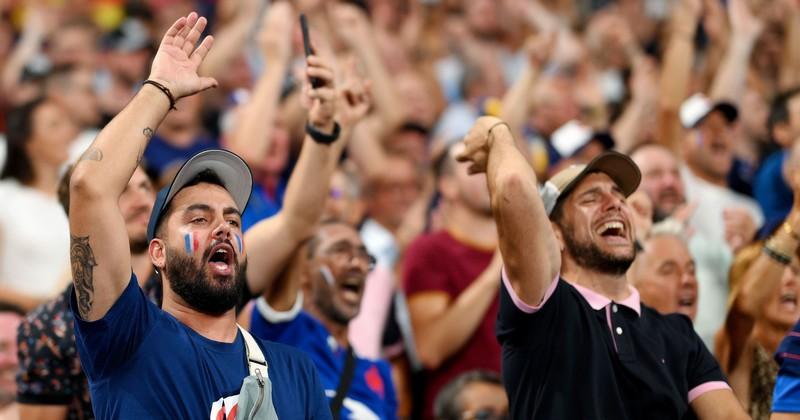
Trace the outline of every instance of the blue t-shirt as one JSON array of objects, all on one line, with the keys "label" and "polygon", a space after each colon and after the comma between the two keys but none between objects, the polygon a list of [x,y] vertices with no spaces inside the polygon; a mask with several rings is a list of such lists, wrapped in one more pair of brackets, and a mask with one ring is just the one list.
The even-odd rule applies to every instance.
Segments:
[{"label": "blue t-shirt", "polygon": [[[76,341],[83,369],[88,377],[95,415],[99,418],[118,419],[193,419],[220,418],[235,419],[230,410],[235,410],[243,379],[249,374],[241,332],[232,343],[218,342],[205,338],[150,302],[139,287],[133,274],[128,286],[102,319],[92,322],[82,321],[77,313],[74,291],[71,298],[75,322]],[[272,399],[279,419],[331,419],[330,411],[314,366],[306,356],[286,346],[259,340],[268,366],[268,376],[272,384]]]},{"label": "blue t-shirt", "polygon": [[217,140],[213,138],[204,136],[198,136],[188,147],[180,148],[172,145],[168,143],[161,137],[156,134],[149,141],[144,153],[144,158],[146,165],[149,170],[155,171],[158,178],[167,170],[173,167],[176,169],[191,157],[202,151],[210,149],[219,148],[219,144]]},{"label": "blue t-shirt", "polygon": [[779,151],[769,156],[762,164],[755,178],[754,189],[754,196],[761,208],[764,214],[765,226],[771,226],[781,222],[785,219],[792,207],[793,201],[793,194],[783,177],[782,167],[787,155],[787,151]]},{"label": "blue t-shirt", "polygon": [[[264,298],[260,297],[256,301],[251,320],[251,332],[257,337],[278,342],[299,348],[311,357],[320,375],[326,395],[331,398],[335,395],[347,356],[347,350],[337,345],[336,341],[322,324],[306,312],[299,309],[299,305],[291,312],[277,312],[270,308]],[[397,403],[389,365],[386,361],[361,358],[356,355],[355,371],[351,385],[344,400],[340,419],[396,419]]]},{"label": "blue t-shirt", "polygon": [[260,221],[273,216],[278,213],[281,209],[287,184],[287,178],[282,176],[276,188],[274,197],[270,196],[264,188],[260,184],[254,183],[252,191],[247,205],[242,215],[242,228],[244,232]]},{"label": "blue t-shirt", "polygon": [[775,358],[780,367],[774,390],[772,411],[784,413],[800,413],[800,322],[798,322],[782,341],[776,353]]}]

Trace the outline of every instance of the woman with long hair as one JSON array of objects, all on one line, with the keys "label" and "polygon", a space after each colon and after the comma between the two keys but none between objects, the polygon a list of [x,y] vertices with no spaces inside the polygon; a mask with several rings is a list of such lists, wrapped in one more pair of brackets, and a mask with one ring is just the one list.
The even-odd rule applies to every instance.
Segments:
[{"label": "woman with long hair", "polygon": [[61,166],[67,161],[69,146],[79,132],[61,106],[45,98],[39,98],[11,110],[7,116],[7,146],[6,163],[0,174],[0,302],[6,302],[28,310],[60,291],[60,281],[69,268],[69,235],[67,218],[57,199],[57,189]]}]

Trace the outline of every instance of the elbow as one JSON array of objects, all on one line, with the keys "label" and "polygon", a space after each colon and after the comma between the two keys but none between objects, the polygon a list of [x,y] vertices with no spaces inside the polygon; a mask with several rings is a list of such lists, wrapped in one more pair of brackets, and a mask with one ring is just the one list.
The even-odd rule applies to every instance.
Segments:
[{"label": "elbow", "polygon": [[70,173],[69,188],[70,203],[78,203],[83,201],[92,200],[102,195],[103,188],[100,184],[100,177],[90,169],[87,169],[87,165],[80,165],[76,164]]},{"label": "elbow", "polygon": [[417,355],[422,366],[427,370],[434,370],[439,368],[443,362],[443,358],[440,351],[436,349],[431,345],[426,345],[417,340]]}]

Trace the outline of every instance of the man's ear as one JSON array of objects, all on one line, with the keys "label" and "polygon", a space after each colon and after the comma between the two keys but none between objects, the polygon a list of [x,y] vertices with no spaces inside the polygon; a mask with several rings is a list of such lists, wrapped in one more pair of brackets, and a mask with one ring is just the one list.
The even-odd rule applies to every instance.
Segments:
[{"label": "man's ear", "polygon": [[163,240],[158,238],[154,238],[149,244],[148,252],[152,263],[157,269],[161,270],[165,267],[166,263],[166,245]]},{"label": "man's ear", "polygon": [[558,225],[558,224],[552,221],[551,222],[551,226],[554,234],[559,245],[559,249],[562,253],[565,249],[565,243],[562,230],[561,229]]},{"label": "man's ear", "polygon": [[795,140],[791,138],[791,132],[790,125],[785,122],[779,122],[774,125],[772,129],[772,136],[776,142],[782,147],[785,148],[791,145],[793,140]]}]

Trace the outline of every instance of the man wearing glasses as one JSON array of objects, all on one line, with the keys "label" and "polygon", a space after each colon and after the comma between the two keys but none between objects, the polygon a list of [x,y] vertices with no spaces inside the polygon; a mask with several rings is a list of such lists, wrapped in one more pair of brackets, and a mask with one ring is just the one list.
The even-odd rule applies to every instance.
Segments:
[{"label": "man wearing glasses", "polygon": [[250,321],[250,331],[258,337],[300,348],[312,358],[320,375],[325,392],[329,399],[334,418],[396,419],[397,404],[389,366],[386,361],[363,358],[355,354],[348,340],[348,324],[359,312],[367,274],[374,267],[375,259],[367,251],[357,231],[351,225],[338,221],[322,222],[305,247],[299,248],[294,259],[269,291],[257,299]]}]

